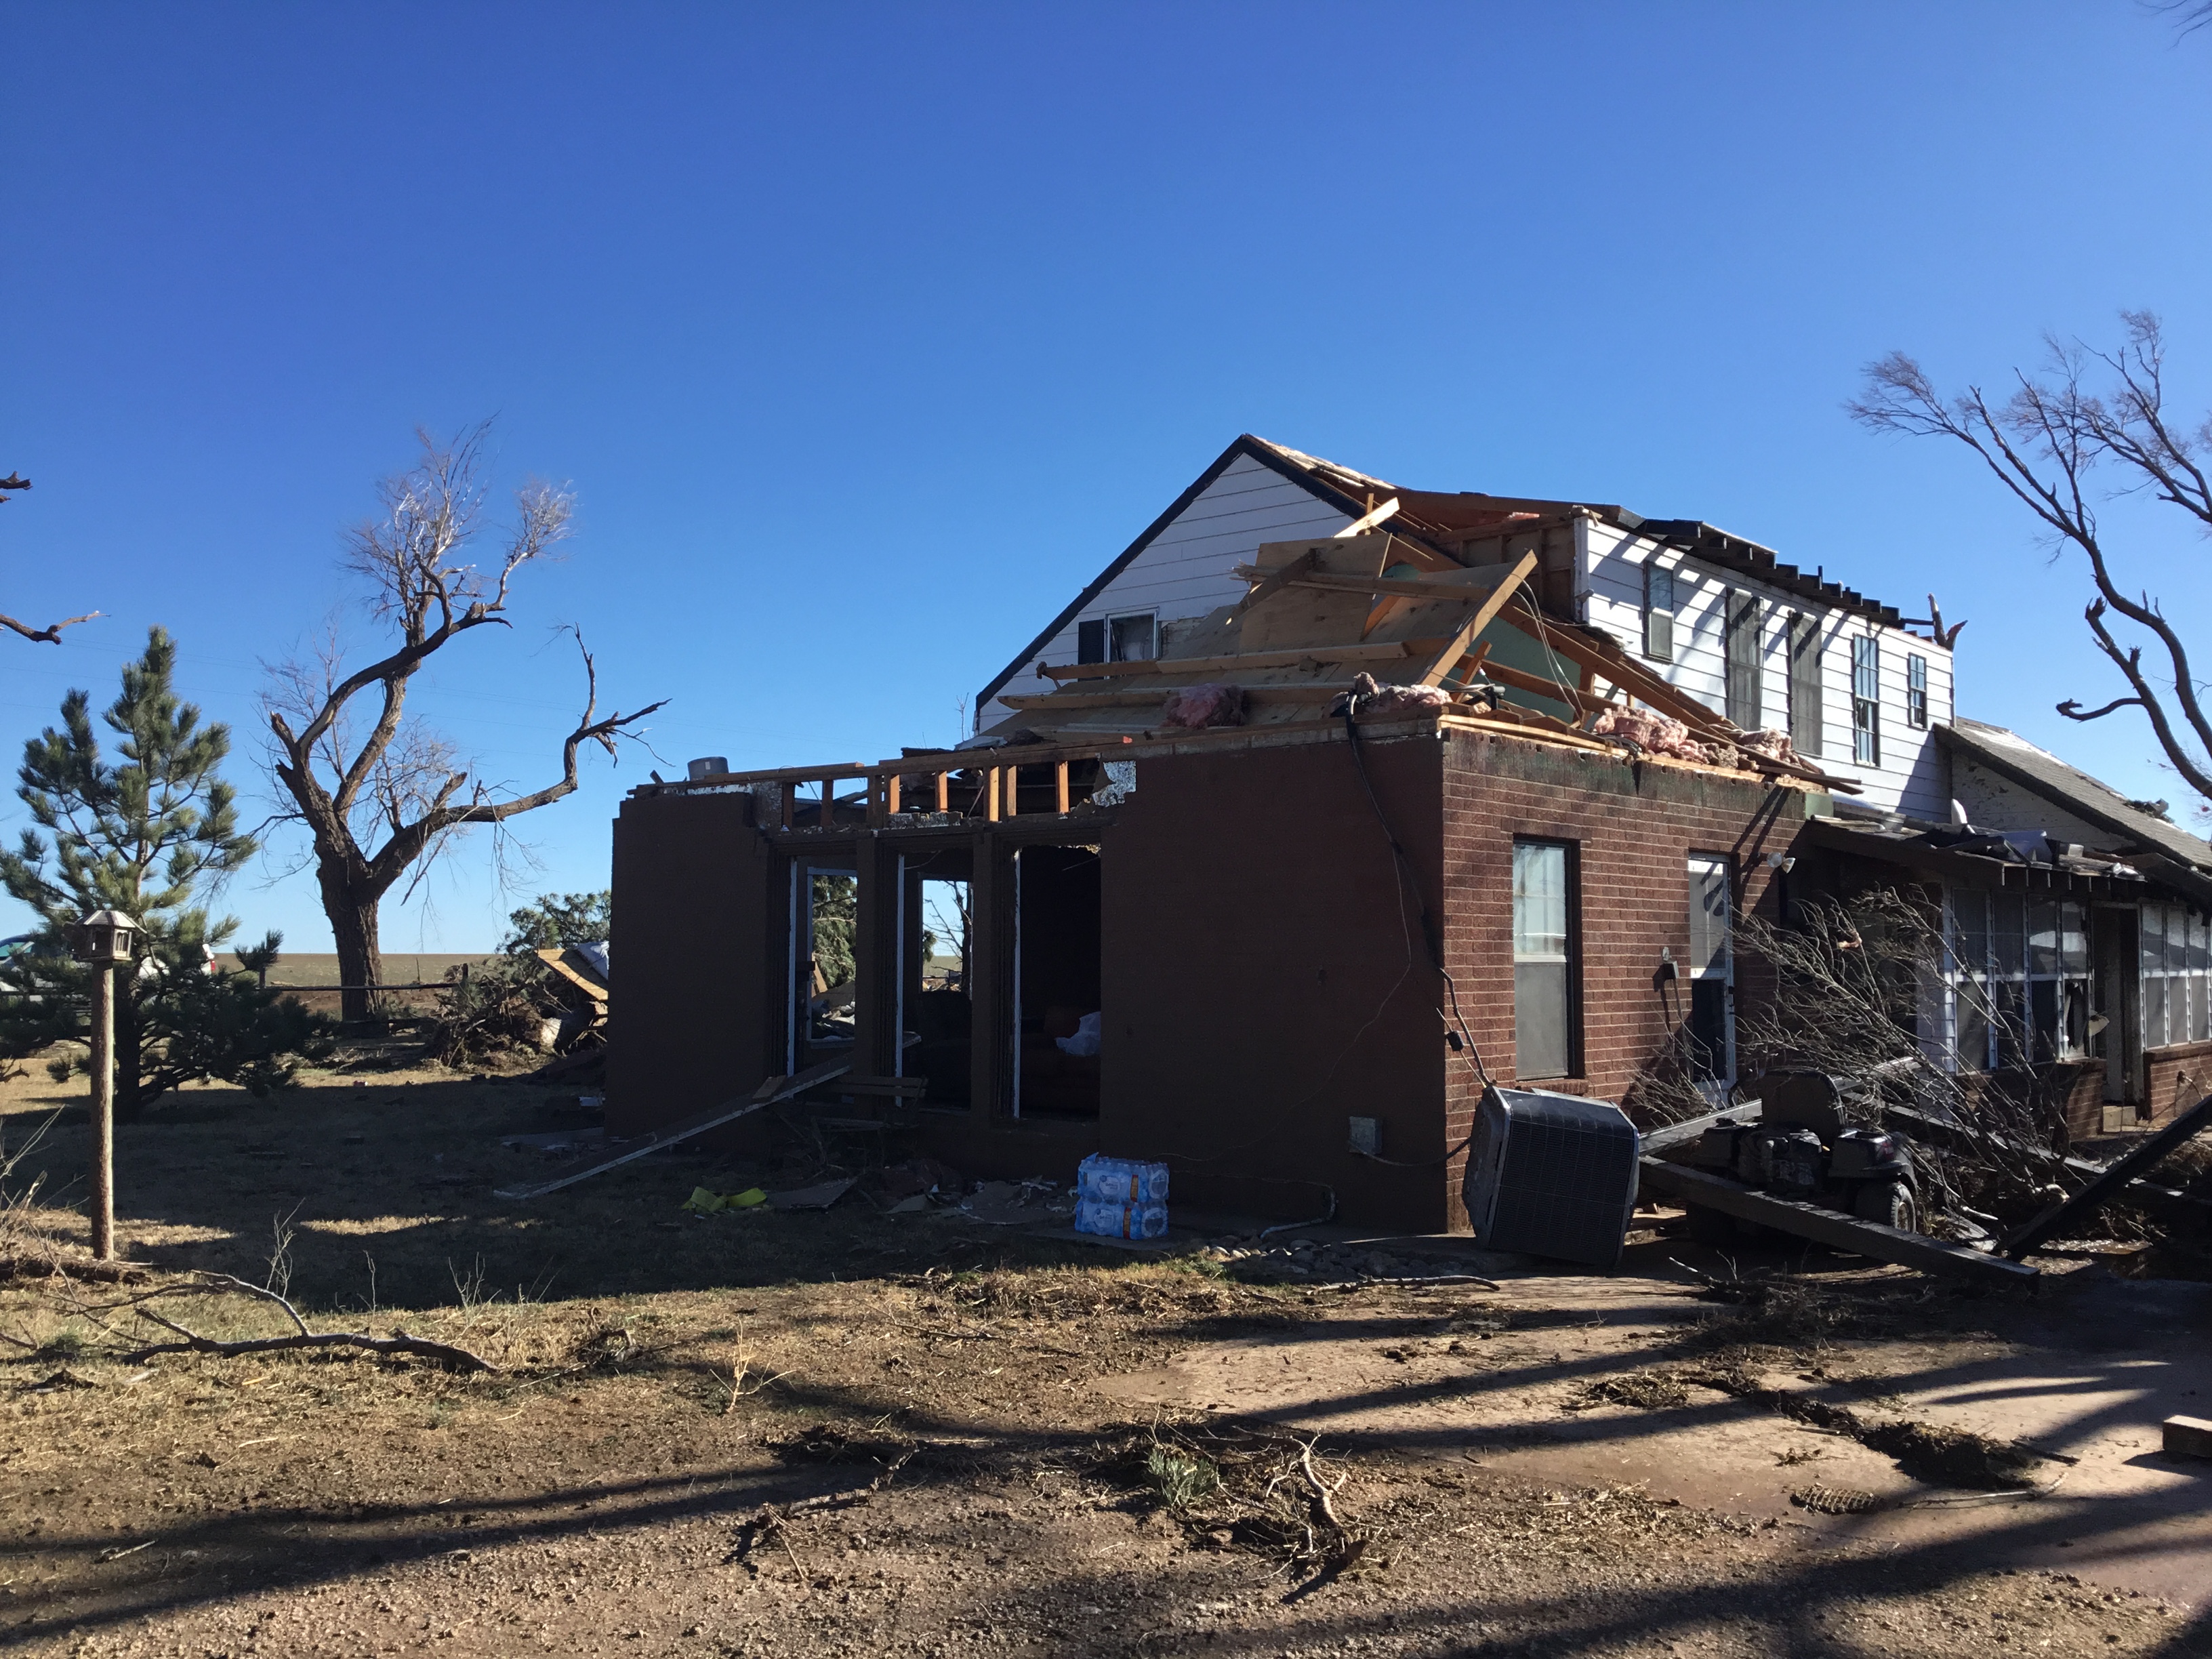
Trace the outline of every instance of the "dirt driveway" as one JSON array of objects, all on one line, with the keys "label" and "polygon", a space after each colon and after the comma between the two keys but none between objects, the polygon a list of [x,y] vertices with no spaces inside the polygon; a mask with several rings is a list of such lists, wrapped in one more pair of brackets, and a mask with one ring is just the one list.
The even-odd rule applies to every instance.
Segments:
[{"label": "dirt driveway", "polygon": [[[67,1207],[85,1131],[59,1122],[9,1178],[46,1184],[10,1218],[0,1325],[0,1642],[32,1654],[959,1653],[1634,1655],[2212,1654],[2212,1471],[2155,1455],[2156,1419],[2202,1403],[2208,1287],[2079,1273],[2031,1297],[1977,1297],[1831,1257],[1717,1299],[1674,1260],[1720,1267],[1665,1241],[1638,1246],[1633,1273],[1598,1279],[1509,1263],[1493,1291],[1472,1284],[1324,1289],[1202,1252],[1157,1259],[1087,1249],[940,1214],[884,1215],[855,1195],[827,1213],[679,1213],[685,1195],[803,1174],[659,1156],[529,1206],[494,1198],[532,1158],[500,1139],[572,1121],[573,1096],[381,1070],[328,1076],[273,1103],[204,1091],[120,1132],[119,1206],[137,1284],[47,1276],[82,1263],[82,1222]],[[122,1304],[200,1269],[264,1282],[280,1226],[291,1235],[276,1277],[317,1329],[404,1330],[475,1352],[492,1371],[331,1352],[128,1357],[173,1335]],[[2035,1443],[2012,1488],[1947,1485],[1929,1462],[1950,1430]],[[223,1340],[286,1332],[280,1309],[226,1295],[161,1297],[145,1310]],[[40,1079],[0,1095],[11,1150],[52,1108]]]}]

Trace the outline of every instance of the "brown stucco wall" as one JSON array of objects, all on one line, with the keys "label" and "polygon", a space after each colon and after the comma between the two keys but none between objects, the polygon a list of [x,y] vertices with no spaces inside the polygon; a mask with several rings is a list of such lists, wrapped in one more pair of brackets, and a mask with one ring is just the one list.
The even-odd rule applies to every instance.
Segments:
[{"label": "brown stucco wall", "polygon": [[[1443,1041],[1412,895],[1401,913],[1391,853],[1340,740],[1295,746],[1147,759],[1105,847],[1102,1149],[1112,1154],[1171,1160],[1173,1191],[1181,1202],[1279,1217],[1318,1215],[1333,1188],[1341,1218],[1356,1223],[1416,1231],[1442,1229],[1446,1218],[1432,1170],[1393,1170],[1348,1152],[1350,1115],[1382,1118],[1383,1155],[1412,1161],[1441,1158]],[[1375,789],[1433,902],[1440,881],[1440,744],[1432,737],[1371,742],[1365,750]]]},{"label": "brown stucco wall", "polygon": [[775,890],[773,860],[764,838],[751,827],[752,798],[742,793],[627,799],[613,827],[613,948],[620,983],[611,1001],[606,1116],[610,1133],[619,1137],[671,1122],[751,1091],[765,1074],[783,1070],[781,1049],[770,1053],[779,999],[772,958],[785,933],[786,896]]}]

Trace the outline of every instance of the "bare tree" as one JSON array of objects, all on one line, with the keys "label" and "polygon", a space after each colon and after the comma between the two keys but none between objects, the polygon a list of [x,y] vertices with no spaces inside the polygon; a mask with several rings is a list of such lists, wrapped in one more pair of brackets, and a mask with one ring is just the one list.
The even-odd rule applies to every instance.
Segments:
[{"label": "bare tree", "polygon": [[[0,624],[33,642],[60,643],[59,635],[64,629],[97,618],[101,614],[96,611],[60,621],[39,629],[5,614],[0,614]],[[30,489],[31,481],[12,471],[6,478],[0,478],[0,506],[13,499],[8,492]]]},{"label": "bare tree", "polygon": [[[485,424],[443,446],[422,431],[417,465],[380,486],[383,514],[349,533],[345,564],[368,584],[372,611],[397,629],[397,648],[366,666],[347,673],[335,635],[325,639],[314,661],[275,665],[264,704],[275,740],[272,769],[291,802],[279,819],[300,822],[312,836],[313,863],[339,957],[345,1018],[366,1018],[381,980],[377,923],[381,900],[411,870],[418,878],[451,836],[475,825],[495,825],[566,797],[577,788],[579,749],[593,742],[615,756],[618,739],[662,705],[598,717],[595,665],[578,633],[587,690],[581,718],[562,742],[561,777],[526,794],[505,795],[464,766],[453,746],[406,713],[409,683],[425,661],[465,633],[489,624],[509,625],[505,614],[513,580],[525,567],[548,558],[569,535],[574,497],[563,489],[533,481],[515,493],[516,521],[506,531],[495,574],[466,557],[483,525]],[[366,725],[351,719],[358,698]]]},{"label": "bare tree", "polygon": [[[2118,469],[2113,494],[2146,495],[2189,514],[2199,533],[2212,533],[2212,489],[2199,453],[2212,444],[2212,416],[2185,430],[2170,418],[2164,406],[2163,343],[2159,319],[2152,313],[2123,312],[2126,342],[2112,353],[2048,339],[2050,363],[2039,376],[2014,370],[2011,395],[1993,404],[1978,386],[1946,398],[1912,358],[1894,351],[1868,368],[1865,392],[1846,406],[1856,418],[1876,430],[1949,437],[1966,445],[2044,525],[2056,545],[2076,547],[2086,556],[2099,596],[2084,612],[2096,644],[2124,678],[2130,692],[2090,710],[2070,699],[2056,706],[2069,719],[2090,722],[2130,706],[2142,709],[2167,759],[2199,796],[2212,800],[2212,732],[2183,638],[2147,590],[2130,594],[2116,578],[2092,501],[2091,475],[2100,464]],[[2156,653],[2147,668],[2142,645],[2122,643],[2107,620],[2112,612],[2148,633]],[[2101,368],[2112,379],[2101,395],[2085,383]]]}]

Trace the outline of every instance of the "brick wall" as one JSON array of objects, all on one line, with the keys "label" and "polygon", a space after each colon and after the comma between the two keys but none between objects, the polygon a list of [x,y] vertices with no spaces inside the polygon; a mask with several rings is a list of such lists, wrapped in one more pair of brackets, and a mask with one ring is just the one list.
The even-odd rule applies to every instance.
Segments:
[{"label": "brick wall", "polygon": [[[1516,1083],[1513,994],[1511,851],[1516,836],[1564,841],[1578,848],[1583,1066],[1577,1078],[1530,1080],[1532,1085],[1624,1102],[1639,1071],[1659,1054],[1689,1009],[1686,977],[1663,991],[1654,982],[1666,948],[1684,965],[1688,963],[1690,906],[1686,860],[1693,854],[1729,855],[1735,862],[1737,905],[1774,917],[1775,883],[1765,855],[1788,850],[1806,815],[1808,796],[1764,782],[1646,763],[1624,763],[1506,738],[1455,732],[1446,743],[1443,787],[1447,967],[1458,983],[1461,1010],[1493,1079]],[[1455,1146],[1469,1133],[1481,1086],[1471,1063],[1454,1062],[1447,1076],[1446,1146]],[[1459,1192],[1463,1156],[1443,1170],[1452,1225],[1467,1226]],[[1754,963],[1737,952],[1738,1000],[1759,994]]]}]

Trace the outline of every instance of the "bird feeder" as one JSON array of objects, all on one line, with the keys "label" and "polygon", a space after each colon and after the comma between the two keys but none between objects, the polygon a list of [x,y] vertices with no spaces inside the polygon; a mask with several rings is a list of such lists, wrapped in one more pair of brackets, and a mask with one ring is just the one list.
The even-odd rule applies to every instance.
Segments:
[{"label": "bird feeder", "polygon": [[100,967],[109,967],[131,962],[140,928],[130,917],[109,908],[88,915],[76,928],[76,957],[81,963]]}]

